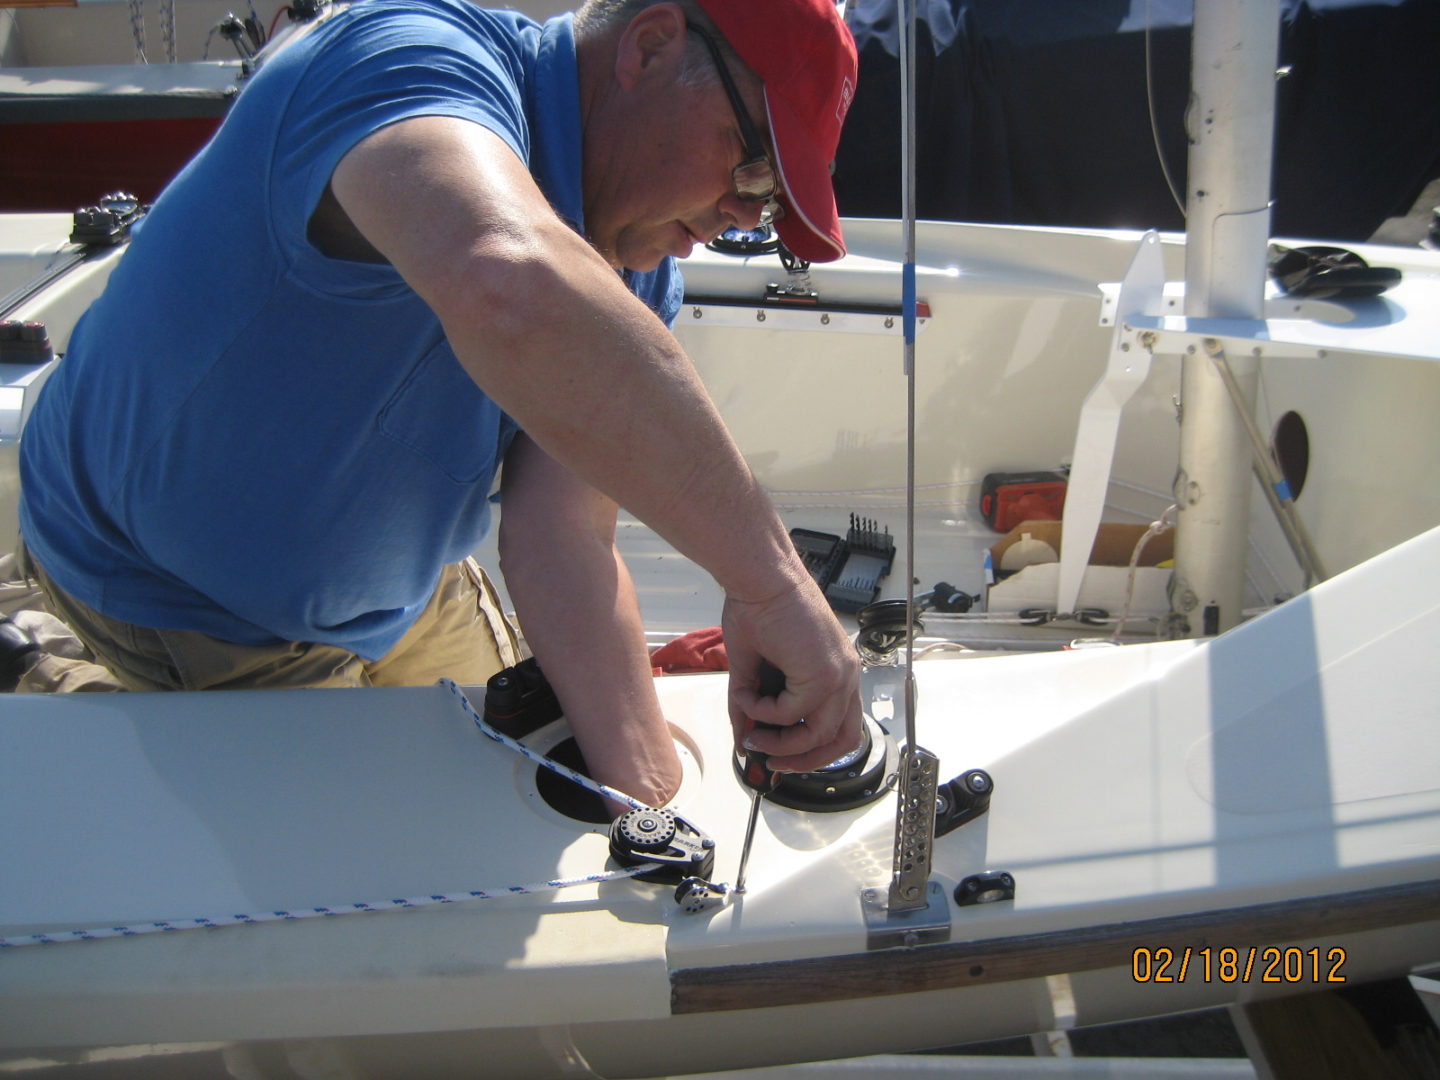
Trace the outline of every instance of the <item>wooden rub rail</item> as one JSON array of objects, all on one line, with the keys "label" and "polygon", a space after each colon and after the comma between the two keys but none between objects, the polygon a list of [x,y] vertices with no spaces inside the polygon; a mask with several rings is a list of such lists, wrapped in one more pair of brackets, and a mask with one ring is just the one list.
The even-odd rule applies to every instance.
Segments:
[{"label": "wooden rub rail", "polygon": [[770,1006],[817,1003],[983,985],[1131,965],[1135,951],[1164,945],[1174,950],[1218,948],[1243,942],[1267,944],[1305,941],[1402,925],[1440,921],[1440,879],[1364,890],[1053,932],[808,959],[677,970],[671,976],[673,1015],[749,1009],[759,1000]]}]

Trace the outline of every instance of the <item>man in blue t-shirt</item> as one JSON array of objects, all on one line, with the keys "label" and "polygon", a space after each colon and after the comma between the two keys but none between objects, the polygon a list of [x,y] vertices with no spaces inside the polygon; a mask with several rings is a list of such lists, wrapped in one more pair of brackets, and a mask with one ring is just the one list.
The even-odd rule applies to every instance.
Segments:
[{"label": "man in blue t-shirt", "polygon": [[[39,399],[22,442],[22,531],[28,562],[55,607],[124,686],[136,689],[481,681],[513,657],[514,641],[470,552],[485,534],[497,472],[504,504],[499,543],[505,578],[531,646],[553,682],[594,775],[658,806],[675,793],[680,771],[653,690],[634,590],[613,543],[621,504],[713,574],[727,595],[723,614],[737,736],[758,720],[778,727],[744,736],[780,769],[814,769],[859,741],[858,672],[854,654],[667,327],[682,291],[675,259],[732,226],[752,227],[768,214],[796,255],[819,262],[845,253],[827,173],[855,82],[855,50],[831,0],[598,0],[544,25],[458,0],[363,0],[303,33],[265,62],[216,136],[158,199]],[[756,694],[762,657],[786,673],[786,690],[775,700]]]}]

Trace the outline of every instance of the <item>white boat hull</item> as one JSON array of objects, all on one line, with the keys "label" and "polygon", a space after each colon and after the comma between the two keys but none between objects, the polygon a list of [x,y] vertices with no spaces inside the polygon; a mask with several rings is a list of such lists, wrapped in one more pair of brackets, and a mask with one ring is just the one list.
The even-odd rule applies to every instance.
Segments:
[{"label": "white boat hull", "polygon": [[[940,758],[942,779],[983,767],[996,782],[989,813],[936,842],[935,872],[950,924],[948,941],[873,951],[861,893],[888,885],[895,802],[827,815],[763,806],[746,893],[698,915],[682,912],[669,887],[622,881],[421,908],[0,949],[0,1067],[24,1075],[58,1062],[154,1075],[157,1057],[238,1076],[650,1076],[913,1049],[1198,1008],[1390,977],[1440,959],[1440,595],[1432,569],[1440,558],[1436,342],[1421,333],[1405,355],[1377,354],[1366,341],[1425,321],[1440,272],[1436,256],[1378,250],[1406,266],[1403,289],[1355,311],[1348,345],[1328,337],[1323,358],[1282,349],[1265,363],[1263,410],[1301,413],[1311,432],[1310,476],[1298,503],[1335,578],[1216,639],[1002,655],[941,653],[918,663],[920,741]],[[533,765],[483,737],[447,689],[8,697],[0,706],[1,864],[0,936],[349,904],[537,882],[604,869],[609,853],[603,829],[569,819],[537,794]],[[919,342],[921,513],[916,577],[978,588],[988,533],[973,507],[985,471],[1053,467],[1071,455],[1081,400],[1104,368],[1114,329],[1104,322],[1101,284],[1121,279],[1137,235],[930,225],[921,230],[921,295],[932,311]],[[841,531],[848,512],[876,515],[899,534],[904,430],[898,335],[879,317],[842,330],[838,305],[897,303],[894,224],[853,222],[850,259],[812,275],[832,322],[742,303],[776,276],[773,262],[693,258],[679,330],[749,459],[797,525]],[[750,798],[733,777],[723,675],[695,675],[657,683],[688,772],[676,805],[716,841],[715,880],[733,881]],[[1125,412],[1106,517],[1150,521],[1166,506],[1175,462],[1176,359],[1162,354]],[[635,524],[621,532],[651,623],[672,633],[717,621],[714,589]],[[1266,509],[1252,513],[1251,602],[1300,591],[1299,571]],[[57,345],[105,274],[99,265],[18,308],[12,317],[47,319]],[[961,908],[950,896],[966,877],[986,870],[1013,874],[1015,899]],[[866,672],[867,711],[897,734],[898,671],[882,666]],[[10,516],[16,489],[13,443],[0,446]],[[41,253],[39,241],[21,240],[13,277]],[[543,752],[565,737],[563,721],[531,737]]]}]

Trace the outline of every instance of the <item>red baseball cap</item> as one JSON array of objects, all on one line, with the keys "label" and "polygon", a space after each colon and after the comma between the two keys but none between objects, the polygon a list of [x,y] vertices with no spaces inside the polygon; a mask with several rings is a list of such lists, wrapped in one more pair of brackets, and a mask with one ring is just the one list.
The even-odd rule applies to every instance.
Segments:
[{"label": "red baseball cap", "polygon": [[846,254],[830,174],[843,123],[853,98],[857,75],[857,55],[853,38],[840,17],[834,0],[697,0],[737,54],[762,80],[780,187],[777,197],[786,212],[776,227],[785,244],[796,256],[810,262],[830,262]]}]

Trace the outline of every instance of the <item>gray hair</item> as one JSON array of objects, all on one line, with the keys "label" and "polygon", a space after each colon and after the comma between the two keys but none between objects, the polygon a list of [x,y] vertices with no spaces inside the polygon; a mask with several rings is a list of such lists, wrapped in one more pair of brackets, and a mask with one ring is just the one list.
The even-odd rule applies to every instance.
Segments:
[{"label": "gray hair", "polygon": [[[682,11],[687,22],[695,25],[712,37],[732,70],[748,72],[748,68],[738,56],[696,0],[585,0],[575,15],[574,24],[577,38],[601,37],[624,28],[639,13],[662,2],[675,3]],[[678,79],[680,85],[694,89],[702,89],[719,83],[719,77],[708,49],[696,36],[690,35]]]}]

